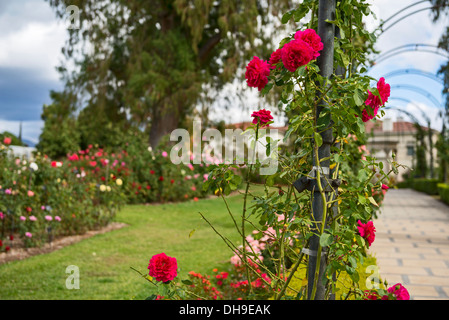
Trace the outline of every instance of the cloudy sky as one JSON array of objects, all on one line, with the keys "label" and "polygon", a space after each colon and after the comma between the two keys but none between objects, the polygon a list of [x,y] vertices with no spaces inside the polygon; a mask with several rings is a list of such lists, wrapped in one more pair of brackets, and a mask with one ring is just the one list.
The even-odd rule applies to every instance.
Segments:
[{"label": "cloudy sky", "polygon": [[[43,105],[50,103],[49,90],[59,90],[62,86],[55,68],[62,58],[61,50],[67,36],[67,22],[58,20],[47,2],[43,0],[0,0],[0,73],[0,132],[7,130],[17,135],[21,121],[23,138],[37,143],[43,123],[40,118]],[[402,108],[414,113],[418,119],[423,119],[422,113],[431,119],[433,127],[440,130],[441,124],[437,116],[438,109],[430,95],[442,104],[441,85],[436,80],[419,75],[405,73],[385,78],[392,86],[391,107]],[[376,47],[383,53],[402,45],[417,44],[437,45],[438,40],[449,21],[448,17],[436,24],[432,23],[429,10],[424,10],[405,19],[392,27],[379,37]],[[369,70],[369,75],[378,78],[398,70],[415,69],[435,74],[446,58],[436,54],[413,51],[402,53],[379,63]],[[371,19],[367,22],[367,27],[373,29],[383,20],[411,4],[419,2],[418,0],[371,0],[373,10],[377,16],[377,20]],[[229,121],[248,121],[248,114],[234,111],[229,113],[216,113],[217,117],[229,119]],[[429,3],[425,2],[404,11],[390,22],[419,9],[429,7]],[[258,93],[250,88],[248,92],[248,101]],[[399,113],[390,110],[387,115],[395,119]],[[414,90],[410,86],[418,87],[422,90]]]}]

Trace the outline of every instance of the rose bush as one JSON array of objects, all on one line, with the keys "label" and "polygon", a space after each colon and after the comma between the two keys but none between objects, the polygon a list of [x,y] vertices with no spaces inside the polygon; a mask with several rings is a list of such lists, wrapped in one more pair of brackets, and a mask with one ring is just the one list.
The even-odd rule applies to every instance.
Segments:
[{"label": "rose bush", "polygon": [[166,151],[153,151],[143,142],[137,139],[120,150],[110,151],[90,145],[85,149],[69,153],[65,159],[53,160],[44,155],[37,154],[34,159],[30,160],[12,156],[9,149],[9,144],[0,144],[0,239],[2,243],[0,251],[8,251],[21,241],[25,247],[38,246],[51,241],[59,236],[78,234],[104,226],[113,220],[118,210],[126,203],[142,203],[191,200],[200,198],[206,195],[201,186],[208,178],[206,165],[189,165],[175,166],[170,160]]},{"label": "rose bush", "polygon": [[[322,76],[321,67],[315,61],[326,49],[315,31],[317,27],[317,1],[305,0],[298,7],[286,13],[282,19],[285,24],[293,18],[297,23],[310,11],[311,17],[304,29],[284,38],[268,60],[272,67],[260,58],[250,61],[246,70],[257,76],[247,77],[247,84],[265,95],[275,86],[282,90],[279,104],[289,117],[289,125],[284,139],[295,137],[291,151],[277,154],[279,166],[277,172],[265,177],[263,195],[252,193],[251,174],[263,167],[263,162],[246,163],[247,171],[242,212],[229,212],[241,238],[241,243],[235,244],[222,237],[235,255],[231,260],[241,269],[242,283],[249,294],[245,297],[258,297],[258,283],[263,283],[274,299],[315,299],[318,294],[317,287],[322,284],[324,289],[320,291],[320,299],[330,299],[337,289],[337,284],[341,275],[346,274],[350,279],[349,289],[341,298],[365,299],[367,295],[399,299],[408,297],[400,284],[386,290],[373,289],[367,293],[359,287],[360,274],[357,268],[367,257],[367,250],[375,239],[375,225],[373,221],[380,205],[375,198],[387,191],[381,186],[388,183],[390,174],[397,174],[399,165],[393,158],[390,171],[384,171],[383,164],[362,149],[366,143],[365,122],[384,116],[383,108],[389,97],[391,89],[384,78],[377,80],[365,75],[367,68],[367,48],[372,47],[375,37],[364,29],[363,17],[370,14],[369,4],[364,0],[355,2],[337,1],[335,21],[327,21],[338,27],[339,36],[334,39],[334,63],[332,76]],[[204,183],[204,190],[223,190],[223,198],[230,193],[241,178],[235,174],[235,165],[221,164],[213,167],[209,180]],[[305,265],[308,270],[301,282],[305,284],[300,291],[291,290],[290,283],[298,268]],[[269,244],[248,234],[248,229],[262,231],[272,230],[273,238]],[[247,130],[258,141],[263,118],[257,117],[262,110],[255,112],[254,123]],[[322,210],[319,221],[315,221],[312,203],[317,197],[321,200]],[[320,159],[321,148],[325,143],[330,149],[330,156]],[[310,249],[312,238],[318,245],[316,251]],[[248,221],[249,216],[258,218],[258,225]],[[333,140],[322,134],[331,131]],[[374,80],[377,84],[374,89],[370,85]],[[273,181],[281,181],[276,187]]]}]

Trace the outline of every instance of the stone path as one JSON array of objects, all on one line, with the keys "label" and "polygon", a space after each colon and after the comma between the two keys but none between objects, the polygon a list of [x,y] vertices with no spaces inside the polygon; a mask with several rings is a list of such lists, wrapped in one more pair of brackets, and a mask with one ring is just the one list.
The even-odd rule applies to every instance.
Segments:
[{"label": "stone path", "polygon": [[408,290],[412,300],[449,300],[449,206],[426,194],[407,189],[389,189],[385,197],[384,203],[378,218],[373,221],[376,228],[376,238],[370,249],[370,253],[377,258],[381,280],[387,280],[389,286],[401,282]]}]

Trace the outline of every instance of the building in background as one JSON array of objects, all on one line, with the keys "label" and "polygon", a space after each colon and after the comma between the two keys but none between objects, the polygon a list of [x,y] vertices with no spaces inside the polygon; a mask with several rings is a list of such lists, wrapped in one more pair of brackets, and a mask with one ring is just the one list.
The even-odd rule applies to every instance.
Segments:
[{"label": "building in background", "polygon": [[[399,168],[399,173],[395,178],[399,181],[404,181],[404,174],[409,175],[415,175],[411,170],[417,166],[417,137],[418,130],[414,123],[405,121],[399,117],[395,123],[390,119],[371,121],[365,123],[366,132],[368,136],[367,148],[371,154],[384,164],[384,172],[388,172],[391,168],[390,162],[393,158],[393,154],[395,154],[395,161],[407,168]],[[435,145],[438,139],[439,132],[430,128],[431,135],[429,135],[429,128],[420,126],[425,136],[423,140],[426,146],[425,156],[428,169],[428,176],[436,177],[437,159],[437,152]],[[428,145],[432,144],[431,153]]]}]

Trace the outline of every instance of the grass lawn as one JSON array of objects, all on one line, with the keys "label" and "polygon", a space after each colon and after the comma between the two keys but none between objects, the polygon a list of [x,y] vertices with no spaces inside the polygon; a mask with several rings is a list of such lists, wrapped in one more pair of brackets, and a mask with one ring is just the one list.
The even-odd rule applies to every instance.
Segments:
[{"label": "grass lawn", "polygon": [[[234,241],[238,241],[239,237],[222,199],[214,198],[175,204],[153,205],[127,205],[118,215],[116,221],[127,223],[127,227],[96,236],[45,255],[34,256],[25,260],[12,262],[0,265],[0,299],[19,299],[23,300],[38,299],[73,299],[145,299],[152,291],[152,285],[129,267],[133,267],[143,273],[147,273],[148,261],[152,255],[163,252],[170,256],[177,258],[181,277],[185,278],[186,274],[192,270],[203,273],[210,273],[214,267],[220,267],[220,263],[227,263],[233,254],[223,241],[201,217],[199,211],[211,222],[218,231]],[[70,273],[66,273],[66,268],[72,264],[79,268],[80,289],[66,289],[66,280]],[[242,196],[233,196],[227,200],[233,213],[237,214],[241,208]],[[196,231],[189,237],[192,230]]]},{"label": "grass lawn", "polygon": [[[144,299],[153,293],[155,287],[130,268],[134,268],[147,275],[148,262],[152,255],[164,252],[168,255],[177,258],[180,278],[185,279],[189,271],[211,274],[212,269],[228,263],[232,253],[226,244],[200,216],[199,211],[207,218],[220,233],[240,245],[240,238],[221,198],[213,198],[174,204],[152,205],[128,205],[118,215],[116,221],[126,223],[128,227],[97,235],[48,254],[34,256],[25,260],[11,262],[0,265],[0,300],[114,300]],[[69,290],[66,286],[66,280],[70,275],[65,269],[72,265],[78,266],[79,270],[80,288]],[[227,198],[229,207],[237,219],[242,207],[242,195]],[[373,257],[368,264],[376,264]]]}]

